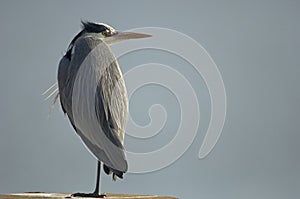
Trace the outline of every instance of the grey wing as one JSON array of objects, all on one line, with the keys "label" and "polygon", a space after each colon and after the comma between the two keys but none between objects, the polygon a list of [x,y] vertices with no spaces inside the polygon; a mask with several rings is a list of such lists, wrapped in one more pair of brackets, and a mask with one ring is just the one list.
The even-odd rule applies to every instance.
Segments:
[{"label": "grey wing", "polygon": [[58,84],[60,99],[61,106],[64,113],[66,113],[66,108],[65,110],[64,104],[67,105],[67,101],[66,93],[67,95],[66,89],[66,85],[67,79],[69,75],[68,74],[68,69],[70,62],[65,55],[64,55],[60,61],[58,70],[58,74],[57,78],[58,80]]},{"label": "grey wing", "polygon": [[[62,106],[76,131],[90,151],[101,161],[109,167],[115,170],[123,172],[127,172],[127,163],[123,147],[128,105],[126,90],[122,75],[116,60],[108,46],[94,35],[87,35],[77,40],[74,46],[74,53],[69,64],[69,68],[65,70],[69,77],[59,79],[59,85],[61,100]],[[64,67],[60,67],[62,72]]]}]

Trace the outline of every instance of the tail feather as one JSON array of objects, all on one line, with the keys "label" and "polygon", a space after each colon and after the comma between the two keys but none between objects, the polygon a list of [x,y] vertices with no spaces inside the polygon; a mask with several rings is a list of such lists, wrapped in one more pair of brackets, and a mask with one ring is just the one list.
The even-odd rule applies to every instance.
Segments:
[{"label": "tail feather", "polygon": [[114,181],[116,181],[117,177],[121,179],[123,179],[123,174],[125,173],[111,168],[109,167],[104,164],[103,166],[104,172],[108,175],[112,174],[112,177]]},{"label": "tail feather", "polygon": [[112,171],[104,164],[103,167],[104,171],[107,175],[111,175]]}]

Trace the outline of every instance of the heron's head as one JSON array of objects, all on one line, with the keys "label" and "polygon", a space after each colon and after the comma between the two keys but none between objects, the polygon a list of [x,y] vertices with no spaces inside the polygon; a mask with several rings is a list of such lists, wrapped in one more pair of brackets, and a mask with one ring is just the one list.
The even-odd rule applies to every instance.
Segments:
[{"label": "heron's head", "polygon": [[124,32],[116,31],[115,29],[108,25],[103,23],[83,22],[82,23],[82,28],[84,32],[91,33],[95,33],[99,34],[99,38],[101,38],[104,42],[108,44],[112,44],[131,39],[137,39],[142,38],[151,37],[151,35],[139,33],[129,32]]}]

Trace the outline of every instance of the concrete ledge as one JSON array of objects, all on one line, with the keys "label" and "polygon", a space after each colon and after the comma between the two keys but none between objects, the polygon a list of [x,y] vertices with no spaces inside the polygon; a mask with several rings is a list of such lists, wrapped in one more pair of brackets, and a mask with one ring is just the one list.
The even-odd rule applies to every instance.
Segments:
[{"label": "concrete ledge", "polygon": [[[81,197],[70,197],[71,195],[71,193],[50,193],[36,192],[32,192],[34,193],[28,192],[30,193],[26,193],[6,194],[0,194],[0,199],[62,199],[69,198],[78,199]],[[107,199],[179,199],[174,197],[160,196],[143,195],[125,194],[106,194],[108,195],[104,198]],[[81,198],[84,199],[86,198]]]}]

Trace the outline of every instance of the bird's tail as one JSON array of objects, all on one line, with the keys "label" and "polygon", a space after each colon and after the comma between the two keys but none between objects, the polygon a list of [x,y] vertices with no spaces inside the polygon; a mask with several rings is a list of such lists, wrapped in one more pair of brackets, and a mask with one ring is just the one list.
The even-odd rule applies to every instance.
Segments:
[{"label": "bird's tail", "polygon": [[103,165],[104,172],[108,175],[112,174],[112,178],[115,182],[117,179],[117,177],[121,179],[123,179],[123,174],[125,173],[111,168],[107,166],[104,164]]}]

